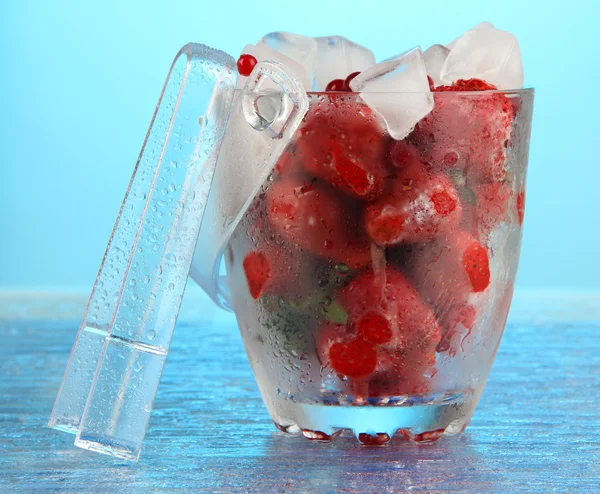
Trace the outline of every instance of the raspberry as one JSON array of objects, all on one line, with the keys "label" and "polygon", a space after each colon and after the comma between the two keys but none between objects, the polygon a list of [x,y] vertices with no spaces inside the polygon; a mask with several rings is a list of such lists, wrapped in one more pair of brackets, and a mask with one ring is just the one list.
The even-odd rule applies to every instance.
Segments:
[{"label": "raspberry", "polygon": [[241,76],[249,76],[257,63],[257,59],[252,55],[246,54],[242,54],[237,61],[237,65],[238,71]]},{"label": "raspberry", "polygon": [[262,252],[258,251],[253,251],[247,254],[243,262],[243,266],[251,296],[255,299],[258,299],[263,293],[265,288],[271,277],[271,266],[270,262]]},{"label": "raspberry", "polygon": [[449,178],[443,173],[428,173],[421,163],[409,165],[401,169],[391,181],[389,190],[372,204],[368,205],[365,211],[365,227],[370,237],[376,242],[383,245],[391,245],[401,243],[426,241],[445,231],[450,230],[459,223],[462,213],[462,208],[457,191]]},{"label": "raspberry", "polygon": [[355,95],[341,93],[328,95],[312,101],[310,109],[299,131],[296,147],[297,153],[309,173],[326,181],[351,196],[366,199],[373,199],[382,193],[387,175],[385,156],[387,141],[377,118],[367,106],[357,100]]}]

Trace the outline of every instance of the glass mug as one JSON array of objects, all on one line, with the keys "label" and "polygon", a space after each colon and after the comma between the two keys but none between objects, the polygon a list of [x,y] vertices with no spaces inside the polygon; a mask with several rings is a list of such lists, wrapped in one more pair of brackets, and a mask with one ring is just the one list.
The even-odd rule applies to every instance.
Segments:
[{"label": "glass mug", "polygon": [[[519,257],[525,197],[525,185],[534,92],[528,89],[509,91],[433,92],[435,107],[403,141],[392,140],[377,116],[355,93],[308,93],[310,107],[297,131],[232,236],[225,257],[233,305],[253,372],[270,415],[278,429],[319,441],[329,441],[348,429],[364,444],[386,444],[397,431],[415,442],[433,442],[443,435],[459,435],[468,424],[480,398],[501,339],[510,306]],[[391,103],[410,94],[379,94]]]}]

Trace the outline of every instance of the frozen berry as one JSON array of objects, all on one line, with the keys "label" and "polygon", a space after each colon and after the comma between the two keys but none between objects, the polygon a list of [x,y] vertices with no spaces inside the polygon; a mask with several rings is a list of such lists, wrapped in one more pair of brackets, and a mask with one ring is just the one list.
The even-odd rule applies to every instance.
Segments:
[{"label": "frozen berry", "polygon": [[[370,314],[384,315],[392,332],[392,337],[399,351],[414,345],[430,350],[434,349],[439,340],[439,330],[432,309],[426,304],[410,281],[399,271],[388,266],[384,272],[376,274],[372,271],[365,271],[352,280],[342,291],[339,295],[340,302],[345,308],[351,321],[357,321],[360,329],[362,319]],[[381,326],[387,324],[380,321]]]},{"label": "frozen berry", "polygon": [[407,166],[399,171],[396,177],[392,179],[389,190],[365,209],[365,226],[370,237],[376,242],[383,245],[391,245],[400,243],[425,241],[433,238],[437,235],[456,226],[461,219],[462,209],[458,194],[451,180],[444,173],[429,173],[420,162]]},{"label": "frozen berry", "polygon": [[387,175],[385,156],[387,141],[375,114],[352,94],[341,93],[320,98],[312,102],[308,113],[300,129],[297,144],[297,153],[309,173],[326,181],[351,196],[366,199],[373,199],[382,193]]},{"label": "frozen berry", "polygon": [[462,82],[458,81],[455,85],[438,87],[433,94],[435,105],[433,111],[419,122],[407,140],[418,147],[424,159],[433,170],[445,170],[453,168],[465,171],[469,183],[473,186],[478,184],[505,180],[507,170],[507,148],[511,134],[511,128],[515,110],[505,94],[495,92],[467,94],[471,91],[481,91],[484,83],[471,80]]},{"label": "frozen berry", "polygon": [[489,286],[490,280],[489,259],[487,249],[477,242],[473,242],[463,251],[462,259],[463,267],[469,278],[473,292],[477,293],[485,290]]},{"label": "frozen berry", "polygon": [[377,366],[377,352],[373,344],[360,337],[356,337],[347,342],[334,343],[329,350],[331,367],[337,372],[343,375],[354,379],[367,377],[373,373]]},{"label": "frozen berry", "polygon": [[494,183],[477,185],[472,190],[474,198],[474,204],[467,202],[463,203],[464,207],[462,225],[466,229],[479,238],[486,243],[489,236],[492,231],[500,222],[508,220],[508,211],[511,198],[513,194],[511,187],[502,182],[496,182]]},{"label": "frozen berry", "polygon": [[469,91],[478,91],[497,90],[497,87],[483,80],[474,78],[466,80],[460,79],[451,85],[446,85],[438,86],[432,89],[433,91],[442,92],[446,92],[450,91],[454,92]]},{"label": "frozen berry", "polygon": [[263,293],[265,288],[271,277],[271,266],[270,262],[262,252],[258,251],[252,251],[244,257],[243,266],[251,296],[255,299],[258,299]]},{"label": "frozen berry", "polygon": [[390,148],[389,159],[390,163],[396,168],[401,169],[413,165],[418,165],[420,162],[419,149],[403,140],[401,141],[393,141],[393,142]]},{"label": "frozen berry", "polygon": [[267,194],[267,205],[269,219],[278,232],[292,245],[309,251],[337,263],[343,263],[353,269],[367,265],[371,261],[370,241],[361,227],[359,219],[360,210],[354,202],[338,194],[329,186],[315,180],[303,180],[297,177],[283,177],[271,185]]},{"label": "frozen berry", "polygon": [[257,63],[257,59],[253,55],[247,54],[242,54],[237,61],[237,65],[238,71],[241,76],[249,76]]},{"label": "frozen berry", "polygon": [[367,312],[356,323],[357,334],[373,344],[381,345],[390,342],[393,336],[390,321],[384,316],[376,312]]},{"label": "frozen berry", "polygon": [[413,281],[421,293],[435,308],[439,317],[461,309],[471,302],[471,298],[487,289],[491,280],[489,265],[489,258],[487,250],[476,238],[463,231],[453,231],[445,234],[433,241],[419,246],[413,246],[406,264],[408,270]]},{"label": "frozen berry", "polygon": [[350,83],[354,78],[360,74],[360,71],[356,71],[348,75],[344,81],[343,86],[343,90],[346,91],[352,91],[351,86],[350,88]]},{"label": "frozen berry", "polygon": [[342,79],[334,79],[328,83],[325,89],[325,91],[329,92],[333,92],[344,91],[344,80]]}]

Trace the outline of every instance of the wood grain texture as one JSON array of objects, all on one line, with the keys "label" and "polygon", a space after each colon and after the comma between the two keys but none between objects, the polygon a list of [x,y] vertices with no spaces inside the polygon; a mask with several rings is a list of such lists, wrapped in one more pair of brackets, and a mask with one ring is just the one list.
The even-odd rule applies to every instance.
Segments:
[{"label": "wood grain texture", "polygon": [[443,438],[433,445],[415,446],[396,437],[389,447],[378,449],[362,448],[351,438],[341,438],[329,445],[311,443],[302,437],[289,438],[274,430],[251,374],[234,318],[213,308],[205,299],[189,296],[175,334],[140,463],[132,464],[74,448],[73,437],[45,428],[75,335],[85,299],[79,295],[51,294],[0,294],[0,492],[15,489],[25,492],[58,491],[116,491],[139,492],[174,490],[224,492],[397,492],[401,491],[544,492],[600,492],[600,296],[585,294],[519,294],[484,395],[468,431],[458,438]]}]

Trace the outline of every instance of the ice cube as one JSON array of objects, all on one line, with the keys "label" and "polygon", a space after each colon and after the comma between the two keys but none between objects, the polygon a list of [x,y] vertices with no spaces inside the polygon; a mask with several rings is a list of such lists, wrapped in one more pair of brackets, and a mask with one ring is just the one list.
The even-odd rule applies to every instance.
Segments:
[{"label": "ice cube", "polygon": [[423,53],[423,57],[427,73],[432,79],[436,87],[443,84],[440,76],[442,67],[450,51],[448,48],[442,45],[437,44],[431,46]]},{"label": "ice cube", "polygon": [[494,85],[499,89],[516,89],[522,87],[524,78],[521,55],[519,45],[515,36],[505,31],[489,28],[475,28],[467,32],[456,41],[449,54],[442,68],[441,77],[444,82],[449,84],[459,79],[465,79],[478,78]]},{"label": "ice cube", "polygon": [[266,46],[281,53],[304,66],[308,73],[312,75],[317,55],[317,43],[314,38],[304,36],[292,33],[284,32],[273,32],[260,39],[256,46]]},{"label": "ice cube", "polygon": [[355,43],[341,36],[315,37],[317,45],[317,57],[314,69],[314,90],[323,91],[329,82],[335,79],[344,79],[350,74],[357,71],[363,71],[375,64],[375,58],[373,53],[369,49]]},{"label": "ice cube", "polygon": [[[246,45],[241,54],[249,54],[254,56],[258,62],[265,61],[272,61],[277,62],[283,65],[285,70],[292,75],[302,84],[306,91],[311,90],[312,78],[305,66],[292,59],[280,52],[264,44],[259,45]],[[238,75],[237,88],[243,88],[246,83],[247,77]]]},{"label": "ice cube", "polygon": [[420,47],[417,47],[402,54],[373,66],[365,70],[351,81],[350,86],[353,91],[361,92],[361,97],[366,104],[382,117],[386,124],[389,134],[395,139],[400,140],[407,136],[421,119],[432,111],[434,103],[430,90],[425,65]]},{"label": "ice cube", "polygon": [[[471,29],[495,29],[494,25],[491,22],[485,21],[478,24]],[[446,45],[447,48],[451,50],[462,35],[461,35]]]}]

